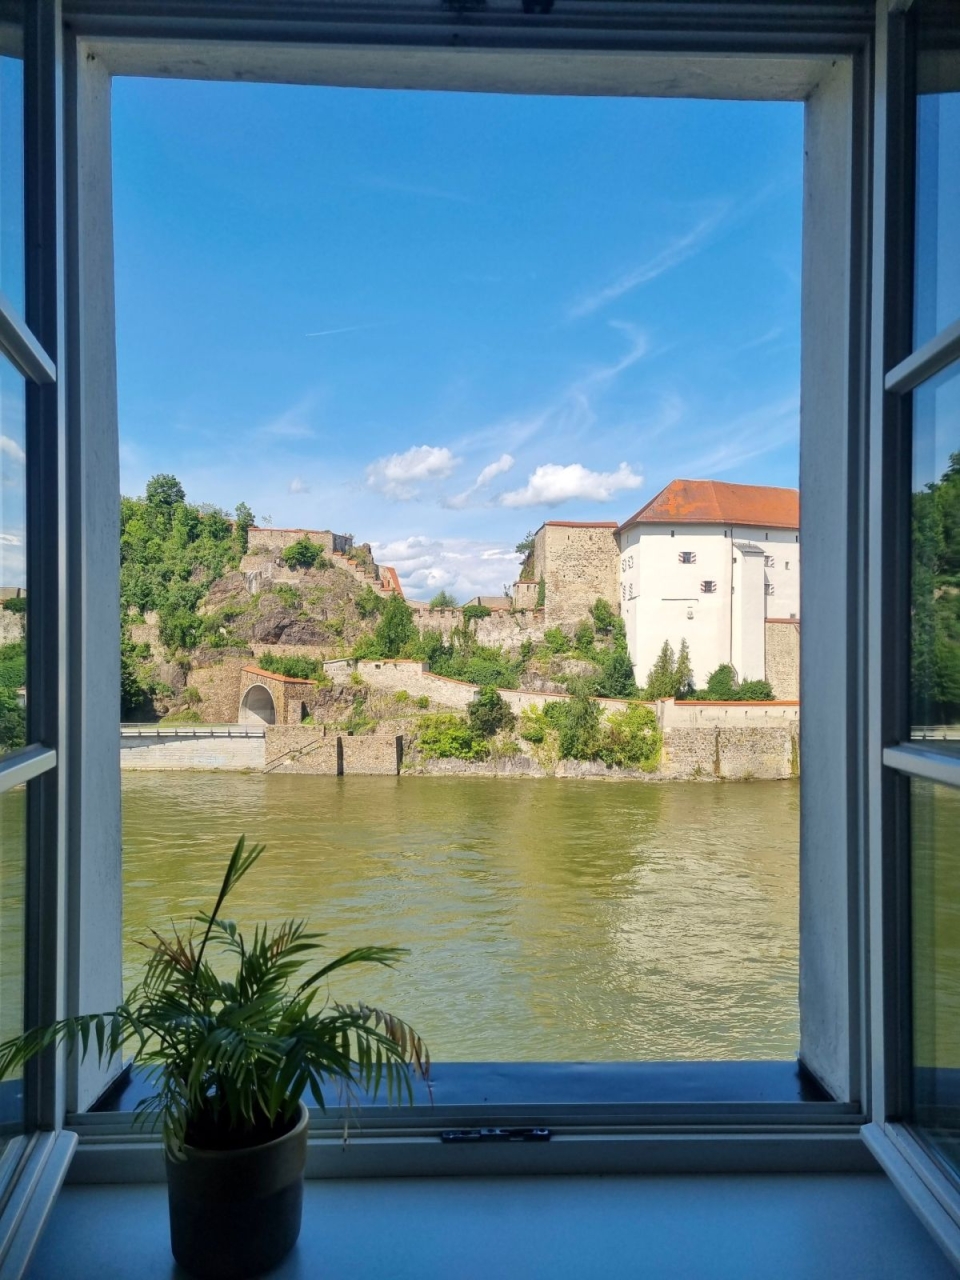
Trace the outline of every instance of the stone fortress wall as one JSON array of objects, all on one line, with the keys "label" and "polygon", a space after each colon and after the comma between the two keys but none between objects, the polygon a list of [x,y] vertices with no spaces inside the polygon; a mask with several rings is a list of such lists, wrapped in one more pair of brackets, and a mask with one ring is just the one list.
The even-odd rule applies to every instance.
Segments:
[{"label": "stone fortress wall", "polygon": [[547,522],[537,531],[534,542],[533,588],[537,590],[541,573],[545,581],[545,626],[574,626],[586,616],[598,597],[606,599],[615,612],[619,612],[618,549],[616,523],[585,524],[570,522]]},{"label": "stone fortress wall", "polygon": [[767,619],[765,625],[765,677],[770,684],[776,699],[800,699],[800,623],[798,619]]},{"label": "stone fortress wall", "polygon": [[251,526],[248,531],[248,552],[254,553],[261,552],[280,551],[292,545],[303,538],[307,538],[312,542],[323,547],[329,553],[337,552],[346,553],[353,547],[353,535],[335,533],[329,530],[291,529]]}]

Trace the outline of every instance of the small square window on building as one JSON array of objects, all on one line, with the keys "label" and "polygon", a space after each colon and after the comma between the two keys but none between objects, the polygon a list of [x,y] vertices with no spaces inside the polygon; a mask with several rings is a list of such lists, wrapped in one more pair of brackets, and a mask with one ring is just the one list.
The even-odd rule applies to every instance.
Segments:
[{"label": "small square window on building", "polygon": [[765,582],[765,591],[766,595],[771,596],[775,594],[774,588],[774,584],[770,582]]},{"label": "small square window on building", "polygon": [[696,552],[688,551],[679,552],[678,559],[681,564],[696,564]]},{"label": "small square window on building", "polygon": [[675,537],[675,530],[671,530],[671,532],[670,534],[671,538]]},{"label": "small square window on building", "polygon": [[702,580],[700,586],[701,593],[708,594],[716,593],[716,582],[713,580]]},{"label": "small square window on building", "polygon": [[764,555],[764,564],[766,568],[775,568],[775,558],[771,555]]},{"label": "small square window on building", "polygon": [[785,570],[789,570],[790,566],[790,562],[789,561],[785,561],[784,566]]}]

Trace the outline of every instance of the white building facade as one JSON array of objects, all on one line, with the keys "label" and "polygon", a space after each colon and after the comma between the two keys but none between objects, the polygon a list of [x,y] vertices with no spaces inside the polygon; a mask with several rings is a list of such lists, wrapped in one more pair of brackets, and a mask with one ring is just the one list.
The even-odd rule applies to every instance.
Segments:
[{"label": "white building facade", "polygon": [[740,681],[764,678],[767,619],[800,619],[799,491],[795,490],[704,481],[675,480],[620,527],[620,604],[637,683],[642,686],[666,639],[677,652],[683,639],[687,640],[696,687],[705,688],[709,674],[725,662],[733,666]]}]

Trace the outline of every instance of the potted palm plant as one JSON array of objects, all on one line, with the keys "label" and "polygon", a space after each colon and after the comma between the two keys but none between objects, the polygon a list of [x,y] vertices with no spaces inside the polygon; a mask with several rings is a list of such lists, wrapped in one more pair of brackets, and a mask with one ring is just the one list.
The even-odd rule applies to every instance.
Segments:
[{"label": "potted palm plant", "polygon": [[264,845],[247,846],[242,836],[232,853],[212,912],[198,916],[189,930],[166,937],[154,933],[143,978],[114,1011],[66,1019],[0,1044],[0,1080],[49,1045],[62,1042],[105,1061],[126,1053],[143,1068],[154,1090],[138,1107],[143,1119],[161,1127],[167,1165],[172,1249],[177,1262],[192,1275],[225,1280],[260,1275],[278,1263],[296,1242],[300,1227],[308,1116],[302,1097],[310,1091],[321,1108],[330,1082],[349,1095],[361,1088],[375,1095],[384,1084],[389,1100],[412,1100],[411,1076],[429,1077],[429,1055],[418,1034],[396,1016],[363,1004],[343,1005],[326,995],[327,979],[337,971],[362,962],[390,966],[405,952],[400,948],[361,946],[316,966],[324,935],[309,931],[305,922],[289,920],[272,929],[261,924],[248,939],[221,912],[230,893],[263,853]]}]

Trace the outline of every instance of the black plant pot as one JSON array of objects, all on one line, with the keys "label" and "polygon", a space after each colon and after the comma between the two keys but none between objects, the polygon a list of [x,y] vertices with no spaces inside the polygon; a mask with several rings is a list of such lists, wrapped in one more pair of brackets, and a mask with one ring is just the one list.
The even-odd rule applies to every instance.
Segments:
[{"label": "black plant pot", "polygon": [[307,1108],[301,1102],[298,1122],[287,1134],[262,1145],[223,1152],[187,1146],[183,1161],[167,1157],[167,1170],[172,1251],[179,1266],[200,1280],[246,1280],[263,1274],[278,1264],[295,1245],[300,1231],[308,1117]]}]

